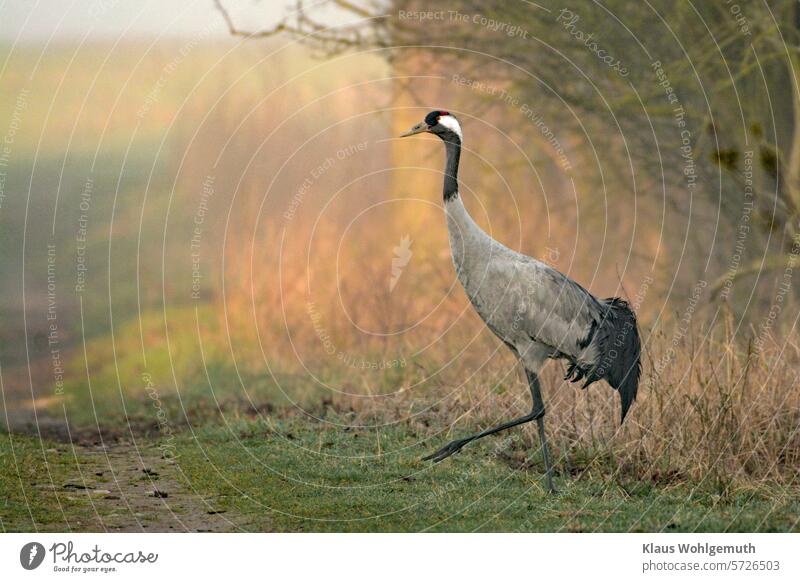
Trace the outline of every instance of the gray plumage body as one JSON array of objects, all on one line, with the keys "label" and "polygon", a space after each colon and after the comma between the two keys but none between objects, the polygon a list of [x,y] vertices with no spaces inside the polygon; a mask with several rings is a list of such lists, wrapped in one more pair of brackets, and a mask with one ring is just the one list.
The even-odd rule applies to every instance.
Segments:
[{"label": "gray plumage body", "polygon": [[584,387],[599,379],[605,379],[621,393],[623,420],[636,395],[640,368],[639,361],[640,349],[635,317],[625,302],[617,298],[599,300],[578,284],[543,262],[510,249],[486,234],[466,211],[460,196],[452,196],[445,203],[452,258],[458,278],[476,311],[487,325],[521,360],[529,371],[538,372],[547,359],[566,359],[570,364],[568,378],[574,381],[586,380]]},{"label": "gray plumage body", "polygon": [[583,388],[602,378],[620,392],[622,421],[636,397],[640,372],[640,344],[635,315],[626,302],[618,298],[600,300],[566,276],[538,260],[510,249],[486,234],[467,212],[459,195],[457,178],[462,138],[461,128],[454,116],[445,111],[433,111],[403,136],[427,132],[438,136],[445,144],[446,156],[443,195],[452,256],[458,278],[476,311],[487,325],[523,363],[530,389],[533,403],[530,413],[477,434],[451,442],[425,459],[438,462],[459,451],[470,442],[533,420],[537,421],[546,471],[548,490],[554,491],[552,472],[543,421],[545,413],[538,374],[546,359],[566,359],[569,365],[565,379],[584,382]]}]

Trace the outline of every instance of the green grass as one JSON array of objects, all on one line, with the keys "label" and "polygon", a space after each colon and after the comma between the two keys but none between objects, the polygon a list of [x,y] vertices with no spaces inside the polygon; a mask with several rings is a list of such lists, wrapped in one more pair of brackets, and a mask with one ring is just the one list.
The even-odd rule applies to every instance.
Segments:
[{"label": "green grass", "polygon": [[[614,481],[602,467],[573,476],[557,475],[558,495],[549,495],[543,490],[538,451],[531,451],[524,469],[505,461],[511,440],[500,438],[473,445],[437,466],[419,461],[420,456],[443,443],[445,437],[417,434],[403,424],[380,429],[346,429],[335,426],[354,419],[330,414],[325,424],[300,416],[274,421],[238,420],[222,427],[206,424],[170,437],[176,461],[176,474],[188,493],[209,501],[233,519],[239,528],[251,531],[395,532],[484,531],[562,532],[623,531],[796,531],[800,502],[797,489],[767,487],[733,490],[721,495],[690,483],[662,484]],[[79,465],[92,466],[80,449],[27,436],[1,434],[0,439],[0,525],[1,531],[83,530],[96,531],[117,507],[116,502],[95,503],[84,493],[63,486],[80,478]],[[138,446],[154,448],[165,441],[158,438],[138,438]]]},{"label": "green grass", "polygon": [[40,440],[35,437],[0,433],[0,531],[12,532],[17,531],[60,530],[65,528],[65,523],[84,524],[84,516],[95,513],[89,498],[69,489],[63,489],[63,485],[77,476],[76,461],[69,446]]},{"label": "green grass", "polygon": [[611,482],[600,472],[556,479],[559,493],[553,497],[543,490],[537,451],[530,452],[534,468],[518,470],[502,460],[502,439],[476,444],[436,466],[419,461],[420,456],[444,442],[441,435],[426,442],[402,426],[380,430],[345,430],[299,418],[281,420],[270,427],[266,422],[240,421],[227,427],[207,427],[179,435],[177,443],[178,464],[191,486],[229,510],[245,514],[254,528],[283,531],[380,531],[403,532],[430,531],[553,531],[576,532],[605,531],[796,531],[800,502],[796,491],[765,488],[730,491],[723,496],[692,487],[689,483],[657,486],[651,483]]}]

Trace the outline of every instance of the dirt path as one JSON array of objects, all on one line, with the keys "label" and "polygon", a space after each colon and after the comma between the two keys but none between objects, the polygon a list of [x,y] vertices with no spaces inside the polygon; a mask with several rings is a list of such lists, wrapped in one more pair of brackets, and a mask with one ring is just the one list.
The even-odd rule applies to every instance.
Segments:
[{"label": "dirt path", "polygon": [[[3,397],[0,401],[0,428],[16,433],[44,438],[52,442],[49,453],[61,456],[65,467],[69,467],[69,479],[62,483],[39,483],[38,488],[51,490],[63,501],[88,499],[91,503],[89,511],[73,523],[56,525],[58,531],[151,531],[155,532],[196,531],[223,532],[244,530],[242,518],[220,510],[213,502],[192,491],[181,474],[179,464],[166,459],[152,439],[142,436],[134,443],[121,437],[122,433],[107,433],[102,445],[97,432],[77,432],[68,428],[63,417],[53,415],[53,408],[47,408],[46,395],[31,392],[28,368],[21,366],[2,370]],[[33,386],[47,385],[43,380],[49,372],[49,360],[42,358],[31,363],[31,373],[35,380]]]},{"label": "dirt path", "polygon": [[57,451],[61,454],[70,456],[75,475],[66,482],[51,486],[59,491],[59,497],[69,499],[89,499],[93,511],[78,523],[69,524],[74,531],[94,531],[163,532],[198,531],[215,532],[242,531],[242,519],[214,506],[213,500],[204,499],[185,485],[186,481],[181,477],[179,465],[163,457],[159,449],[151,445],[121,443],[108,445],[78,445],[60,444]]}]

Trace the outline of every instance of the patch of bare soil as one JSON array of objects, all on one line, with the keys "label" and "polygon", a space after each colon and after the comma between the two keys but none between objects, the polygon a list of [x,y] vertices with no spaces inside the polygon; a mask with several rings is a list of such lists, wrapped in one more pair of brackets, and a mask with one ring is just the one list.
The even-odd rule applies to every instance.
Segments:
[{"label": "patch of bare soil", "polygon": [[219,532],[242,531],[242,519],[215,506],[213,500],[205,499],[187,487],[179,472],[178,465],[171,460],[163,457],[161,450],[151,445],[139,446],[128,443],[115,443],[107,445],[60,445],[58,451],[62,454],[71,456],[76,475],[60,486],[59,497],[88,499],[94,511],[79,522],[68,524],[73,531],[178,532]]},{"label": "patch of bare soil", "polygon": [[[48,452],[65,456],[64,465],[71,467],[71,477],[65,483],[45,483],[37,486],[53,490],[61,500],[89,499],[92,510],[68,523],[53,524],[54,531],[196,532],[243,531],[243,519],[219,508],[186,485],[187,481],[181,477],[179,465],[164,456],[152,437],[158,433],[157,428],[132,426],[121,429],[76,430],[68,425],[64,417],[55,416],[49,409],[40,407],[42,396],[31,392],[26,369],[3,370],[3,397],[0,401],[0,429],[43,438],[58,444]],[[37,374],[48,364],[38,361]]]}]

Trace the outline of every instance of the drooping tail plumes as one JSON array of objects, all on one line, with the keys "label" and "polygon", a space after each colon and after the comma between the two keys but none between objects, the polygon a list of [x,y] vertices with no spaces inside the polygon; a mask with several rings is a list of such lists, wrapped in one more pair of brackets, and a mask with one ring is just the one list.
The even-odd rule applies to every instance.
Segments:
[{"label": "drooping tail plumes", "polygon": [[619,392],[621,399],[621,423],[625,418],[627,413],[637,394],[641,368],[640,356],[641,348],[636,318],[635,314],[626,301],[619,298],[610,298],[605,300],[605,304],[609,307],[609,311],[606,322],[612,329],[609,340],[606,345],[604,357],[600,362],[600,368],[603,378],[614,388]]},{"label": "drooping tail plumes", "polygon": [[607,309],[599,323],[593,324],[586,341],[597,347],[597,359],[590,365],[582,365],[573,359],[564,379],[573,382],[585,380],[582,389],[603,378],[621,394],[621,422],[624,420],[631,405],[636,398],[641,369],[640,358],[641,349],[635,313],[631,309],[626,301],[619,298],[609,298],[601,302]]},{"label": "drooping tail plumes", "polygon": [[593,325],[587,341],[597,346],[598,358],[591,366],[582,366],[577,362],[572,362],[564,379],[573,382],[584,380],[583,389],[599,380],[604,380],[619,392],[622,411],[620,422],[624,421],[639,388],[639,376],[642,370],[640,355],[642,350],[639,340],[639,330],[636,324],[636,315],[625,300],[615,297],[601,301],[607,309],[598,325]]}]

